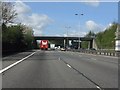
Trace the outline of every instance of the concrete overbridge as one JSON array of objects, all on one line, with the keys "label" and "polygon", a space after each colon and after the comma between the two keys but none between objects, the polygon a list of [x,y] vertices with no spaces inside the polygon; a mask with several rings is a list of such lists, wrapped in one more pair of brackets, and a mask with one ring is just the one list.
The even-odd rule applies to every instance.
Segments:
[{"label": "concrete overbridge", "polygon": [[[94,43],[94,38],[86,37],[69,37],[55,36],[34,36],[34,48],[37,48],[37,40],[48,40],[48,41],[53,43],[57,45],[58,46],[65,47],[65,48],[69,46],[75,47],[78,48],[82,48],[81,45],[82,41],[88,41],[89,43],[88,49],[89,48],[94,48],[94,47],[93,43],[94,45],[93,41]],[[71,42],[71,46],[70,44]]]}]

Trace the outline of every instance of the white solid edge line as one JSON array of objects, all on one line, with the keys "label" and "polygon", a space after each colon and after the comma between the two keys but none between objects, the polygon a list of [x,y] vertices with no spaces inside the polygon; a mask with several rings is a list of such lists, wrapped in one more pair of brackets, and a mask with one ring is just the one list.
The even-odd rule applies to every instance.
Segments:
[{"label": "white solid edge line", "polygon": [[8,66],[1,70],[0,69],[0,74],[9,69],[21,62],[26,59],[35,54],[37,52],[33,52],[33,53],[20,60]]}]

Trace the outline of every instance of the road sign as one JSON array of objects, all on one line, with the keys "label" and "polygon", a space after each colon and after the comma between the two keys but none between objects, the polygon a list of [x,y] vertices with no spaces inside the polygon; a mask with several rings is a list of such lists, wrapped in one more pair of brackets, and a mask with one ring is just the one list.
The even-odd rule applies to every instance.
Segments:
[{"label": "road sign", "polygon": [[120,51],[120,40],[116,40],[115,47],[115,51]]}]

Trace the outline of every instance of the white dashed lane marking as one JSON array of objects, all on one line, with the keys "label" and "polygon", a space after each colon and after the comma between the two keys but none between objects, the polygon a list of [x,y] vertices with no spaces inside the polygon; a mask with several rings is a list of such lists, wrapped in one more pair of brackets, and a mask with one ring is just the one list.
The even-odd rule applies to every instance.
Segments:
[{"label": "white dashed lane marking", "polygon": [[66,65],[70,68],[73,68],[68,64]]}]

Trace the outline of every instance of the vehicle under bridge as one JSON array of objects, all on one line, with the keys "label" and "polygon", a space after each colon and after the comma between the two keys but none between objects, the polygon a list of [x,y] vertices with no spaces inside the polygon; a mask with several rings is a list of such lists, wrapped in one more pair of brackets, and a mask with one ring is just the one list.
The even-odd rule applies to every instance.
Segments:
[{"label": "vehicle under bridge", "polygon": [[37,40],[47,40],[50,42],[48,43],[53,43],[57,46],[60,46],[64,48],[70,47],[78,49],[78,48],[82,48],[81,45],[82,41],[88,41],[89,43],[88,48],[91,49],[89,48],[94,48],[95,44],[94,46],[94,38],[84,37],[69,37],[55,36],[34,36],[34,40],[33,45],[34,43],[34,48],[37,49],[38,48],[37,44]]}]

